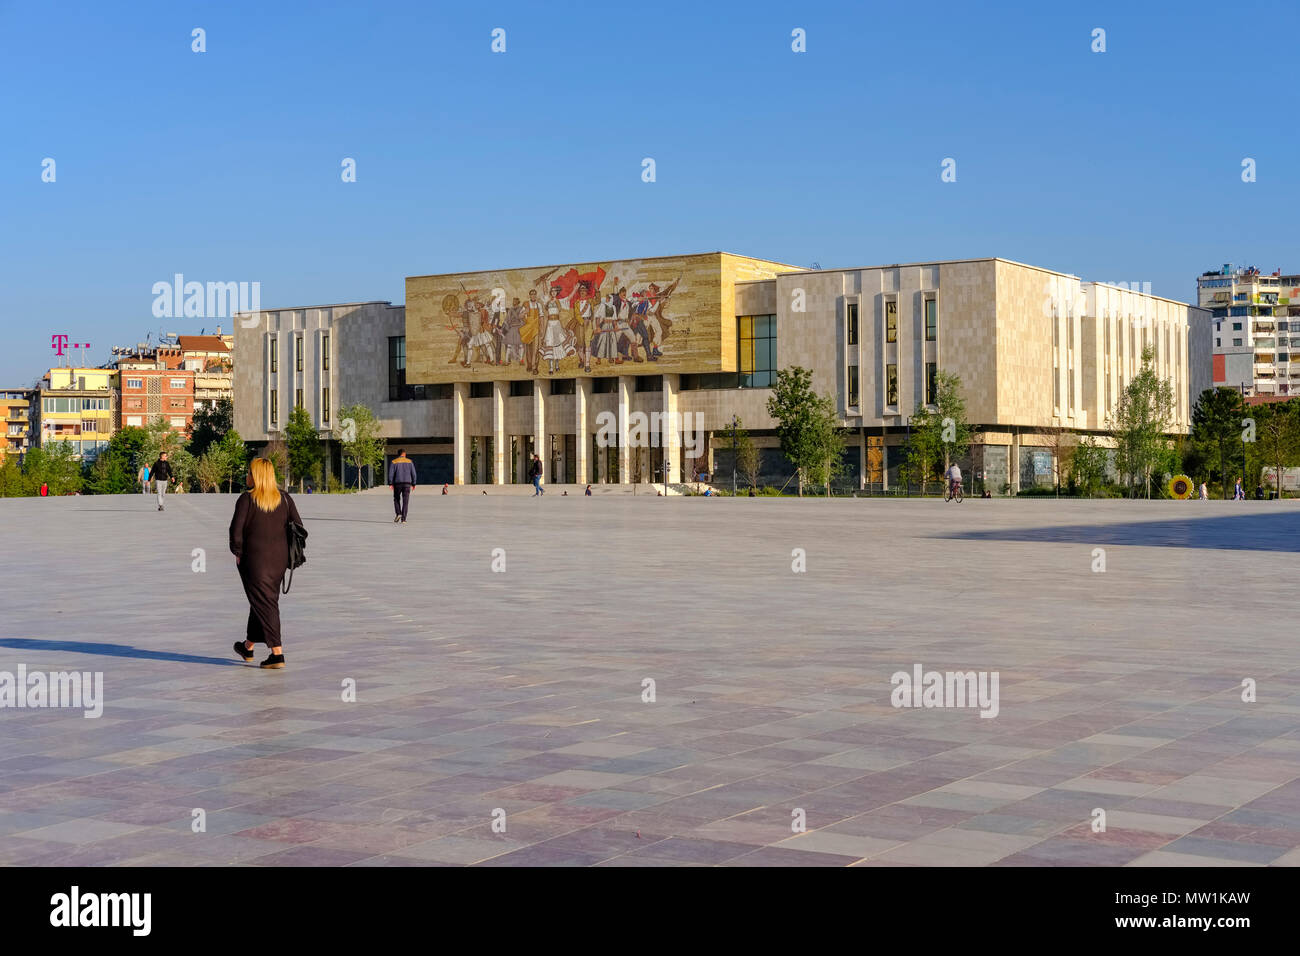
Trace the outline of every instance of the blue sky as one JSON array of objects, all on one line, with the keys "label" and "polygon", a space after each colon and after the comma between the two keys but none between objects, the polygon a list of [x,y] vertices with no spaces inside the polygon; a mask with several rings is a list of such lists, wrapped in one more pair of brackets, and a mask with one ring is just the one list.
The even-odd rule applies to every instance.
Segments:
[{"label": "blue sky", "polygon": [[[152,285],[179,272],[197,281],[260,281],[263,307],[378,299],[403,302],[405,275],[717,250],[827,267],[998,255],[1105,281],[1151,282],[1153,293],[1189,300],[1197,273],[1225,262],[1300,271],[1300,239],[1292,221],[1297,183],[1294,44],[1300,19],[1295,3],[1052,3],[920,4],[717,2],[602,3],[245,2],[0,3],[0,333],[0,387],[30,383],[54,362],[52,333],[91,343],[94,363],[151,332],[196,332],[219,321],[154,319]],[[357,160],[357,182],[341,182],[342,158]],[[940,182],[940,162],[957,160],[957,182]],[[1257,182],[1241,182],[1242,158],[1257,160]],[[791,52],[791,30],[806,30],[807,53]],[[657,182],[641,182],[642,158],[655,158]],[[491,53],[491,30],[506,30],[506,53]],[[206,30],[207,53],[191,52],[193,28]],[[1091,52],[1091,32],[1106,29],[1106,53]],[[56,160],[56,182],[40,181],[45,157]]]}]

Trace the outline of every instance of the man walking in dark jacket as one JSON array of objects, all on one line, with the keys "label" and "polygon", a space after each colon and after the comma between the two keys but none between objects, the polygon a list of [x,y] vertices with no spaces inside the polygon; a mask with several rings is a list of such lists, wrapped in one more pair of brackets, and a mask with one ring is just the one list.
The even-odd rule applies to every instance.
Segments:
[{"label": "man walking in dark jacket", "polygon": [[150,476],[155,483],[157,498],[158,512],[164,511],[164,497],[167,490],[168,484],[172,477],[171,467],[167,459],[169,454],[165,451],[160,453],[159,459],[150,467]]},{"label": "man walking in dark jacket", "polygon": [[534,496],[543,495],[544,491],[541,484],[543,472],[542,465],[539,457],[535,454],[529,471],[529,476],[533,483],[535,488]]},{"label": "man walking in dark jacket", "polygon": [[390,463],[388,468],[387,483],[392,487],[395,512],[394,522],[406,523],[410,494],[416,483],[416,472],[413,462],[405,456],[405,449],[399,449],[398,455]]}]

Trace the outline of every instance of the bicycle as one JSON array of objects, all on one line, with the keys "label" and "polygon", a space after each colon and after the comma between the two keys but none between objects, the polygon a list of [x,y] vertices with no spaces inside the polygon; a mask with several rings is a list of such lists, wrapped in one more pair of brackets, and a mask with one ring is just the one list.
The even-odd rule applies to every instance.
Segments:
[{"label": "bicycle", "polygon": [[945,502],[955,499],[959,503],[963,500],[962,485],[962,481],[949,481],[947,492],[945,495]]}]

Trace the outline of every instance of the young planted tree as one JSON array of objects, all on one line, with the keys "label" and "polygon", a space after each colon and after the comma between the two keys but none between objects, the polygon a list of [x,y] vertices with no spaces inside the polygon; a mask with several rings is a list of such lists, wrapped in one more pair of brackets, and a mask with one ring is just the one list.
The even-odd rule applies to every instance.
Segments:
[{"label": "young planted tree", "polygon": [[270,441],[263,447],[261,456],[271,461],[279,482],[287,489],[291,479],[290,462],[287,445],[284,441],[277,438]]},{"label": "young planted tree", "polygon": [[810,371],[797,365],[778,371],[773,394],[767,401],[767,412],[777,423],[777,432],[781,449],[797,469],[798,493],[802,498],[804,482],[825,483],[829,495],[829,482],[840,463],[844,442],[838,426],[834,403],[829,397],[816,394],[812,389]]},{"label": "young planted tree", "polygon": [[1038,429],[1045,444],[1051,451],[1053,466],[1053,479],[1056,495],[1059,499],[1061,483],[1071,474],[1070,461],[1078,449],[1077,436],[1068,429],[1058,426],[1050,426]]},{"label": "young planted tree", "polygon": [[1141,370],[1120,394],[1110,425],[1116,444],[1116,463],[1120,473],[1128,478],[1131,496],[1136,496],[1140,481],[1146,497],[1150,498],[1151,478],[1168,447],[1167,435],[1173,415],[1173,393],[1171,384],[1157,375],[1153,367],[1155,351],[1149,346],[1143,349]]},{"label": "young planted tree", "polygon": [[324,458],[324,448],[317,430],[311,421],[310,415],[304,407],[296,406],[291,413],[285,431],[285,441],[292,473],[297,476],[301,493],[305,478],[312,474]]},{"label": "young planted tree", "polygon": [[352,464],[357,472],[357,484],[360,489],[362,468],[368,467],[380,467],[383,463],[385,444],[380,425],[373,413],[365,404],[359,403],[340,408],[334,436],[340,443],[344,460]]},{"label": "young planted tree", "polygon": [[214,445],[209,449],[218,451],[226,469],[222,477],[226,481],[228,492],[233,492],[234,483],[244,484],[249,455],[247,447],[238,432],[232,428]]},{"label": "young planted tree", "polygon": [[80,464],[69,442],[58,441],[27,450],[23,465],[27,494],[38,494],[40,485],[47,484],[49,495],[56,496],[81,490],[83,483]]},{"label": "young planted tree", "polygon": [[1238,466],[1240,445],[1243,439],[1243,421],[1248,415],[1243,398],[1237,389],[1225,387],[1205,389],[1198,398],[1192,413],[1191,444],[1219,475],[1225,499],[1229,497],[1234,483],[1230,480],[1230,472]]},{"label": "young planted tree", "polygon": [[921,477],[924,496],[927,478],[937,472],[945,475],[954,461],[965,456],[969,450],[974,432],[968,421],[960,376],[953,373],[938,371],[935,378],[935,401],[931,404],[919,403],[911,420],[911,435],[909,451],[909,471]]},{"label": "young planted tree", "polygon": [[162,452],[167,452],[171,460],[184,446],[182,435],[172,427],[164,416],[158,415],[143,427],[143,437],[139,451],[142,464],[151,465],[157,460]]},{"label": "young planted tree", "polygon": [[1106,450],[1098,444],[1095,438],[1090,435],[1083,438],[1075,447],[1069,461],[1070,474],[1082,495],[1090,498],[1104,481],[1106,472]]}]

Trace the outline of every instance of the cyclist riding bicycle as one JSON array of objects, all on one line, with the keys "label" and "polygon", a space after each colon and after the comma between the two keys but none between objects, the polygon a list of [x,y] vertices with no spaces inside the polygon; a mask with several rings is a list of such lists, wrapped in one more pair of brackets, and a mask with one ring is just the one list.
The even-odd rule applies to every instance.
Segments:
[{"label": "cyclist riding bicycle", "polygon": [[950,496],[955,496],[962,480],[962,474],[958,465],[954,462],[947,471],[946,476],[949,482],[949,490]]}]

